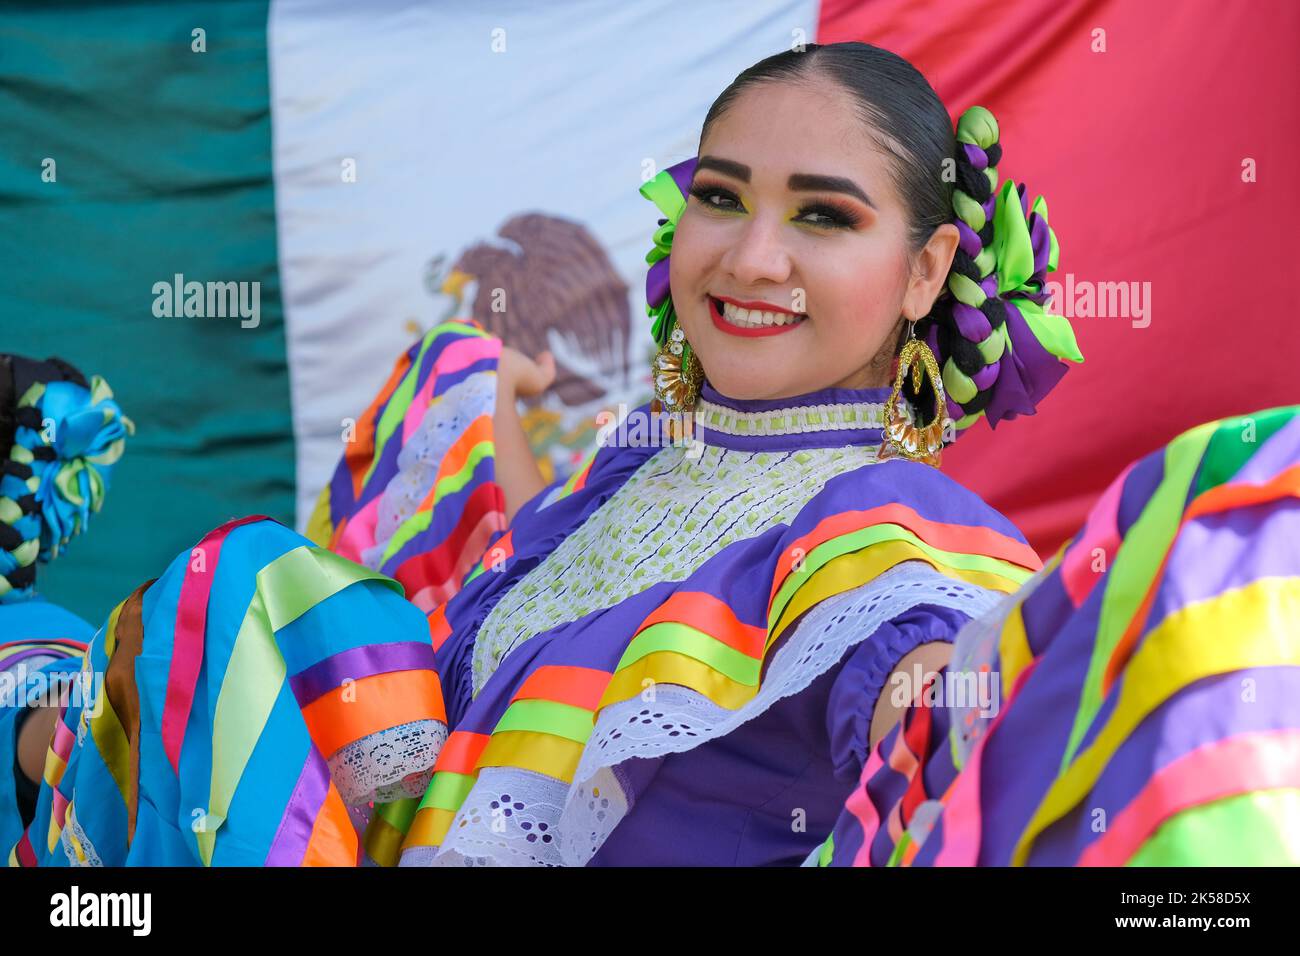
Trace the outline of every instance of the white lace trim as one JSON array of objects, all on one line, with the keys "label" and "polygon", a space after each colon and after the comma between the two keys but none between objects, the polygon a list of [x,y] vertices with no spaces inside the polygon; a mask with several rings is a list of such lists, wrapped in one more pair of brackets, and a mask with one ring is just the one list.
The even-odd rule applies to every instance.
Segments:
[{"label": "white lace trim", "polygon": [[397,455],[397,471],[383,491],[378,510],[374,546],[362,551],[362,563],[376,570],[382,565],[384,551],[396,530],[418,510],[420,504],[432,488],[442,461],[451,446],[478,417],[495,411],[496,373],[482,370],[469,376],[430,403],[419,426]]},{"label": "white lace trim", "polygon": [[[74,867],[103,867],[103,861],[84,830],[75,817],[75,801],[69,803],[64,826],[60,834],[60,842],[70,865]],[[72,842],[74,836],[85,856],[84,860],[79,859]]]},{"label": "white lace trim", "polygon": [[407,723],[368,735],[342,748],[327,760],[330,775],[346,805],[358,805],[373,801],[384,802],[411,796],[422,796],[432,775],[432,768],[448,735],[446,723],[427,719]]},{"label": "white lace trim", "polygon": [[[584,751],[575,780],[589,779],[601,766],[613,766],[633,757],[645,757],[689,750],[705,740],[722,736],[768,709],[776,701],[799,692],[838,661],[849,648],[874,634],[881,625],[920,603],[954,607],[975,617],[995,604],[999,593],[948,578],[921,561],[906,561],[865,585],[820,602],[798,625],[787,644],[776,653],[756,697],[735,711],[722,708],[698,693],[671,684],[652,687],[637,698],[616,704],[603,712]],[[655,695],[651,702],[642,699],[651,692]]]},{"label": "white lace trim", "polygon": [[562,864],[556,826],[565,802],[568,785],[557,779],[527,770],[494,767],[483,769],[452,823],[441,847],[415,848],[403,854],[400,865],[453,866],[499,865],[516,866],[558,866]]},{"label": "white lace trim", "polygon": [[[402,865],[586,865],[626,814],[629,803],[611,768],[633,757],[647,758],[685,751],[722,736],[764,712],[778,700],[796,694],[833,666],[851,647],[872,636],[881,625],[920,603],[952,607],[976,617],[994,606],[1000,594],[941,575],[923,562],[907,561],[865,585],[820,602],[799,622],[788,642],[776,652],[758,695],[736,711],[728,711],[688,688],[665,684],[649,688],[654,701],[637,698],[607,708],[598,720],[571,785],[537,773],[511,768],[484,769],[456,816],[441,847],[413,848],[402,854]],[[550,841],[537,834],[554,834]]]}]

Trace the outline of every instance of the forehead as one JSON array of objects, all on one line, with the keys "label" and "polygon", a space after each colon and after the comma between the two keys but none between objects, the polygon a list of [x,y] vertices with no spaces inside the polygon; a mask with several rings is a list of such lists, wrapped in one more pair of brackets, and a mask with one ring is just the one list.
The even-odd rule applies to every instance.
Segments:
[{"label": "forehead", "polygon": [[751,183],[757,188],[783,188],[790,173],[809,173],[850,177],[862,184],[872,196],[887,191],[889,177],[875,131],[868,126],[851,94],[822,79],[793,82],[760,82],[743,91],[709,129],[700,146],[700,152],[740,162],[752,168]]}]

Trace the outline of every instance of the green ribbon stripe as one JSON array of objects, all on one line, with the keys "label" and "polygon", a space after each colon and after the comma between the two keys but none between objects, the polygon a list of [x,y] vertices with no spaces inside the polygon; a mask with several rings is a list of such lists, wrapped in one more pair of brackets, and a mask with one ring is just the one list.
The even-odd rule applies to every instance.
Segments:
[{"label": "green ribbon stripe", "polygon": [[493,729],[493,734],[514,731],[539,732],[585,744],[589,738],[594,725],[593,711],[577,706],[544,699],[523,699],[512,702]]},{"label": "green ribbon stripe", "polygon": [[419,809],[441,809],[451,811],[458,810],[477,779],[477,774],[466,774],[450,771],[436,771],[433,776],[424,796],[419,800]]},{"label": "green ribbon stripe", "polygon": [[834,835],[832,831],[820,848],[818,858],[818,867],[828,867],[832,860],[834,852]]},{"label": "green ribbon stripe", "polygon": [[1124,865],[1129,866],[1201,866],[1210,861],[1237,866],[1276,866],[1293,865],[1298,843],[1293,836],[1289,842],[1282,835],[1295,833],[1295,822],[1300,811],[1300,788],[1279,788],[1235,795],[1182,811],[1163,823]]},{"label": "green ribbon stripe", "polygon": [[478,464],[485,458],[491,457],[494,453],[494,442],[490,439],[477,443],[471,448],[464,464],[458,472],[440,479],[434,487],[432,503],[426,508],[422,508],[399,526],[385,548],[381,561],[386,562],[410,540],[430,526],[434,509],[443,498],[460,490],[469,483]]},{"label": "green ribbon stripe", "polygon": [[1096,638],[1070,736],[1060,764],[1059,774],[1063,775],[1074,758],[1085,732],[1100,708],[1102,700],[1101,686],[1106,664],[1125,629],[1139,608],[1178,530],[1190,487],[1208,444],[1219,423],[1211,422],[1197,427],[1178,437],[1165,448],[1163,479],[1130,530],[1113,561],[1102,600]]},{"label": "green ribbon stripe", "polygon": [[[1191,495],[1192,500],[1211,488],[1224,484],[1233,478],[1250,458],[1279,430],[1297,415],[1296,407],[1264,410],[1256,414],[1225,419],[1211,438]],[[1249,442],[1245,437],[1246,427],[1253,422],[1254,434]]]},{"label": "green ribbon stripe", "polygon": [[212,771],[205,831],[195,834],[204,866],[211,865],[217,830],[224,824],[232,798],[286,678],[286,666],[273,634],[323,601],[355,583],[373,579],[402,594],[401,584],[325,549],[303,545],[275,559],[258,572],[255,592],[241,623],[215,705],[212,730],[213,738]]},{"label": "green ribbon stripe", "polygon": [[376,805],[375,810],[377,817],[383,820],[400,832],[405,834],[414,818],[419,806],[419,799],[414,797],[407,797]]},{"label": "green ribbon stripe", "polygon": [[641,631],[628,645],[615,670],[620,670],[653,653],[664,651],[676,652],[703,662],[734,681],[747,686],[758,686],[762,663],[761,658],[754,658],[730,646],[701,630],[684,623],[669,621],[654,624]]},{"label": "green ribbon stripe", "polygon": [[811,574],[835,557],[886,541],[897,540],[907,541],[938,562],[957,569],[988,572],[1004,577],[1021,584],[1032,576],[1032,572],[1010,562],[984,555],[945,551],[927,544],[906,528],[896,524],[886,522],[835,537],[815,547],[806,556],[801,570],[790,574],[779,589],[770,614],[768,625],[769,631],[775,626],[795,592]]}]

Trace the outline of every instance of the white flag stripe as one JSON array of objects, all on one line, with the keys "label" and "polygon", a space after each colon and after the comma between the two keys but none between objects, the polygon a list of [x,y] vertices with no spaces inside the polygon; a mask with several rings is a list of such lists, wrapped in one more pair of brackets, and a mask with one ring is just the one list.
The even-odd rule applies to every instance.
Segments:
[{"label": "white flag stripe", "polygon": [[643,353],[649,341],[644,309],[645,256],[658,213],[637,193],[646,159],[660,169],[693,155],[706,108],[740,70],[802,37],[815,39],[818,4],[810,0],[709,3],[505,3],[443,4],[277,0],[271,4],[268,43],[271,75],[278,240],[297,447],[298,524],[301,529],[341,453],[342,420],[361,412],[385,379],[397,354],[413,340],[410,319],[425,328],[444,315],[451,299],[430,295],[423,282],[427,263],[440,252],[451,261],[472,242],[492,241],[497,227],[514,214],[533,211],[581,222],[598,239],[630,290],[633,347]]}]

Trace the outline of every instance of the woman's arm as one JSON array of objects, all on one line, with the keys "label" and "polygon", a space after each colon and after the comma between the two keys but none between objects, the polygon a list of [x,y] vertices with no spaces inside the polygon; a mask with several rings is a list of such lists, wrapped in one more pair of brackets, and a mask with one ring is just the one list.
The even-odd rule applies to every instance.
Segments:
[{"label": "woman's arm", "polygon": [[45,760],[59,714],[58,708],[51,706],[34,706],[19,729],[17,747],[17,761],[20,771],[32,782],[39,783],[44,771]]},{"label": "woman's arm", "polygon": [[[947,665],[952,655],[952,644],[944,641],[934,641],[920,645],[905,655],[891,673],[886,684],[887,691],[881,694],[875,705],[869,732],[869,751],[874,751],[879,742],[901,719],[906,708],[921,695],[925,678]],[[900,705],[887,689],[912,681],[918,664],[922,675],[921,686],[911,687],[908,705]]]},{"label": "woman's arm", "polygon": [[[925,683],[950,663],[952,640],[971,617],[967,610],[938,603],[917,605],[876,625],[873,620],[871,597],[880,585],[868,585],[822,603],[826,610],[818,614],[819,625],[833,635],[843,634],[856,641],[844,658],[827,699],[827,724],[832,761],[837,778],[857,780],[867,759],[903,720],[915,719],[914,701],[922,708],[939,706],[939,698],[924,695]],[[856,636],[870,628],[871,636],[865,641]],[[915,568],[908,577],[923,582]]]},{"label": "woman's arm", "polygon": [[496,465],[496,479],[505,497],[507,522],[511,521],[520,507],[545,487],[546,483],[538,467],[517,411],[517,398],[540,395],[553,383],[556,373],[555,363],[550,351],[542,351],[534,361],[511,347],[503,347],[498,367],[498,384],[493,422]]}]

